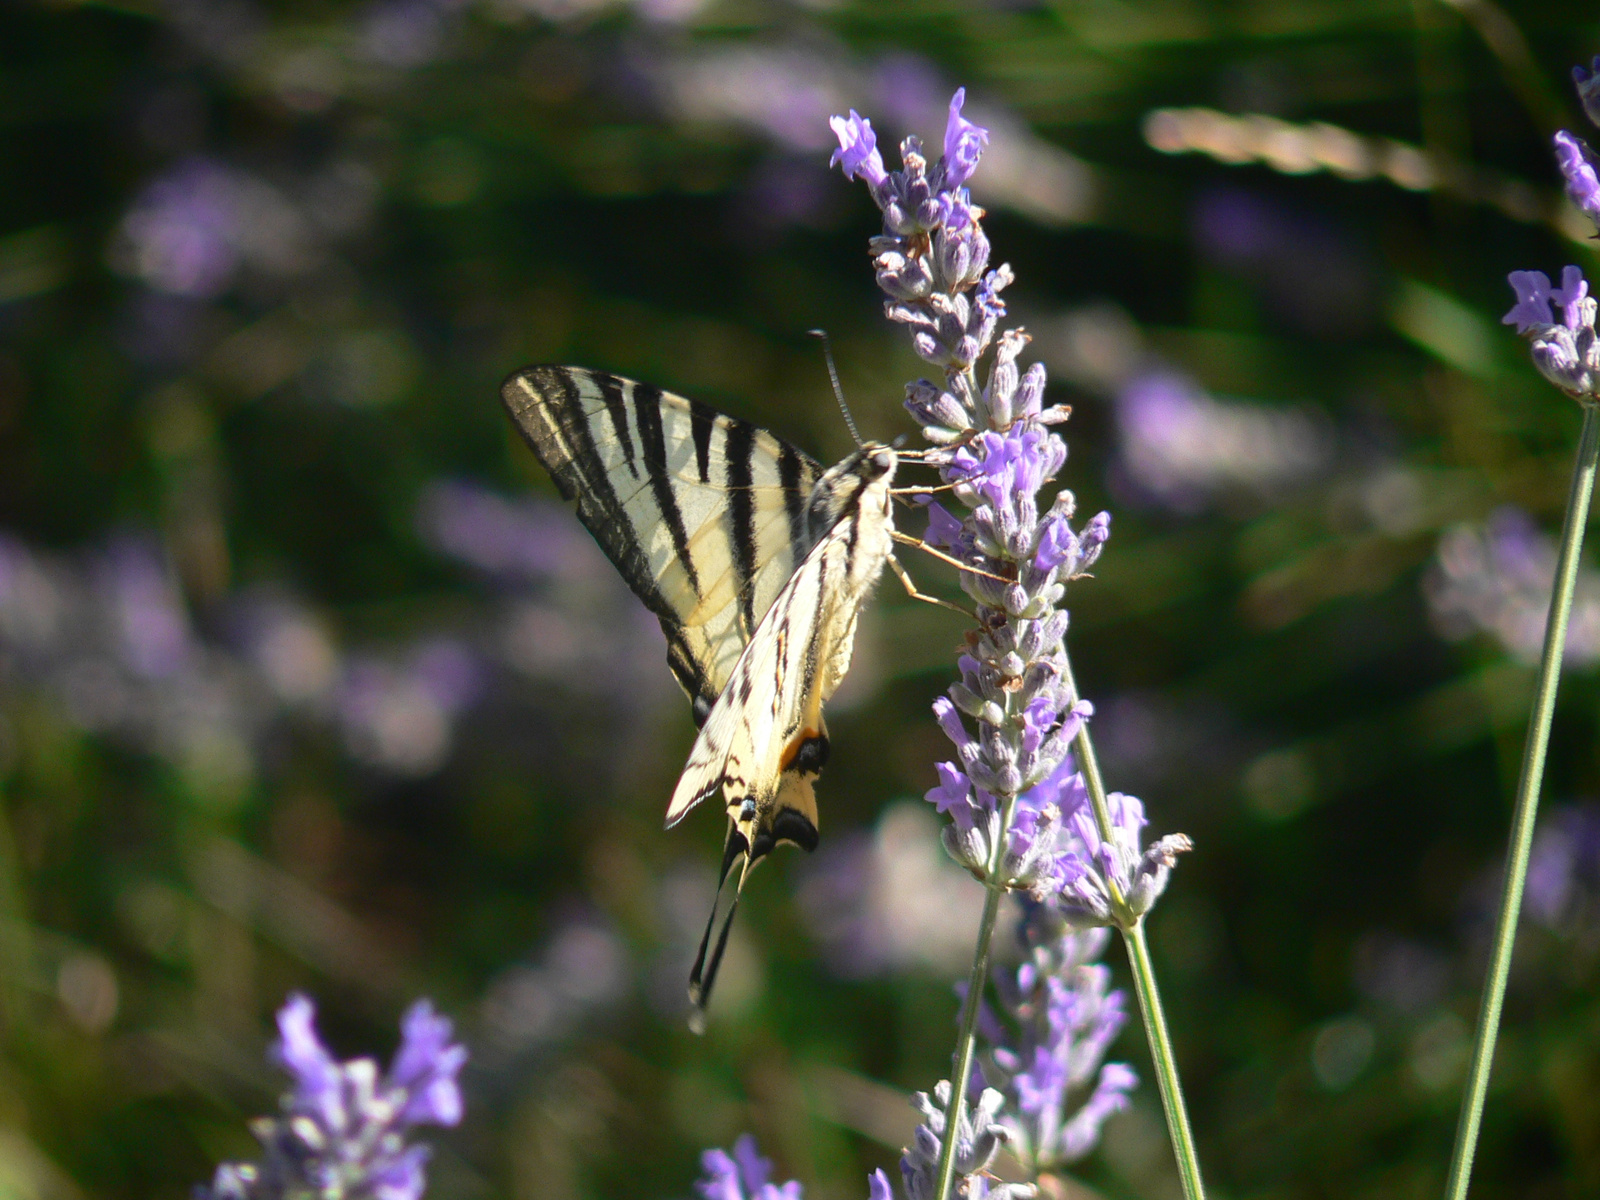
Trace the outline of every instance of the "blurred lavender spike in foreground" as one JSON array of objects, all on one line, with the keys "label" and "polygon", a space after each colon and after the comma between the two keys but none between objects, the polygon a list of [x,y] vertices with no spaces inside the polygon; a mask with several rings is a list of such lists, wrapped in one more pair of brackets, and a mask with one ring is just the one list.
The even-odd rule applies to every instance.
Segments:
[{"label": "blurred lavender spike in foreground", "polygon": [[1127,1020],[1124,992],[1110,989],[1110,969],[1098,961],[1110,937],[1108,928],[1073,930],[1053,906],[1025,901],[1018,935],[1028,955],[1018,967],[994,972],[1000,1012],[986,1011],[980,1019],[980,1034],[991,1045],[983,1066],[983,1079],[1002,1093],[1007,1105],[1001,1120],[1012,1133],[1012,1150],[1033,1177],[1079,1160],[1097,1145],[1105,1119],[1125,1108],[1139,1077],[1124,1063],[1101,1064],[1107,1050]]},{"label": "blurred lavender spike in foreground", "polygon": [[753,1135],[745,1134],[736,1141],[731,1154],[720,1149],[711,1149],[704,1152],[701,1159],[704,1175],[694,1186],[702,1200],[802,1200],[802,1188],[798,1181],[790,1180],[780,1185],[770,1182],[772,1162],[760,1156]]},{"label": "blurred lavender spike in foreground", "polygon": [[279,1037],[270,1056],[290,1074],[294,1086],[281,1100],[282,1116],[253,1121],[252,1130],[264,1148],[260,1164],[223,1164],[209,1186],[196,1188],[195,1200],[417,1200],[426,1186],[424,1170],[430,1147],[405,1141],[411,1127],[422,1124],[455,1125],[461,1120],[462,1102],[456,1078],[468,1055],[464,1046],[452,1043],[452,1022],[436,1014],[428,1000],[417,1001],[402,1019],[402,1040],[388,1071],[381,1075],[375,1059],[335,1060],[316,1034],[312,1001],[295,994],[278,1013]]}]

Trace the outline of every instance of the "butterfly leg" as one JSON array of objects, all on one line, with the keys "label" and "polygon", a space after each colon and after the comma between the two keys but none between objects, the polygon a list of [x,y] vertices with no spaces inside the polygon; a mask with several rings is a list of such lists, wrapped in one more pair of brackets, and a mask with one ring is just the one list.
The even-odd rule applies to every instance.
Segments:
[{"label": "butterfly leg", "polygon": [[893,529],[890,535],[895,541],[916,547],[929,555],[969,572],[1004,583],[1014,583],[1015,579],[1010,579],[982,570],[940,551],[921,540]]},{"label": "butterfly leg", "polygon": [[974,620],[978,619],[975,612],[960,605],[920,592],[904,567],[894,555],[889,554],[888,563],[894,571],[908,594],[911,598],[954,611]]}]

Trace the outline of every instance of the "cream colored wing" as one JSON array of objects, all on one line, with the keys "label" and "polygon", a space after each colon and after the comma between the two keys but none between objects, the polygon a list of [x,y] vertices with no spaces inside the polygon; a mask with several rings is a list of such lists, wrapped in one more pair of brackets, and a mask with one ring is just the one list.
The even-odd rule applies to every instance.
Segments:
[{"label": "cream colored wing", "polygon": [[660,620],[668,642],[668,664],[694,703],[697,724],[703,724],[755,628],[809,548],[806,505],[823,470],[814,460],[766,431],[687,399],[608,374],[570,367],[536,366],[513,375],[502,388],[503,399],[518,428],[632,589]]}]

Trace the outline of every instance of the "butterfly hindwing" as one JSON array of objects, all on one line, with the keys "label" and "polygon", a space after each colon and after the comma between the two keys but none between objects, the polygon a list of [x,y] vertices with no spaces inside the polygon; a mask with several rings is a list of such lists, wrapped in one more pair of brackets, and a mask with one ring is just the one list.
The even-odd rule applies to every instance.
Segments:
[{"label": "butterfly hindwing", "polygon": [[696,804],[722,788],[731,819],[746,838],[755,859],[756,842],[773,837],[786,795],[809,826],[809,839],[814,841],[816,816],[808,782],[818,774],[828,749],[821,707],[838,686],[849,663],[858,615],[889,556],[893,529],[889,490],[895,458],[886,447],[868,446],[828,472],[813,495],[812,510],[826,527],[759,623],[702,729],[668,808],[667,823],[673,825]]}]

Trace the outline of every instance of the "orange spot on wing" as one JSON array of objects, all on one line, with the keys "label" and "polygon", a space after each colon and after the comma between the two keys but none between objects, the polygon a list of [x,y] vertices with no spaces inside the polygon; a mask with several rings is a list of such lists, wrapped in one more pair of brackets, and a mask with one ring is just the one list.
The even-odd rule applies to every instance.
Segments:
[{"label": "orange spot on wing", "polygon": [[816,729],[803,728],[786,746],[780,761],[780,770],[788,770],[806,742],[822,736],[820,730]]}]

